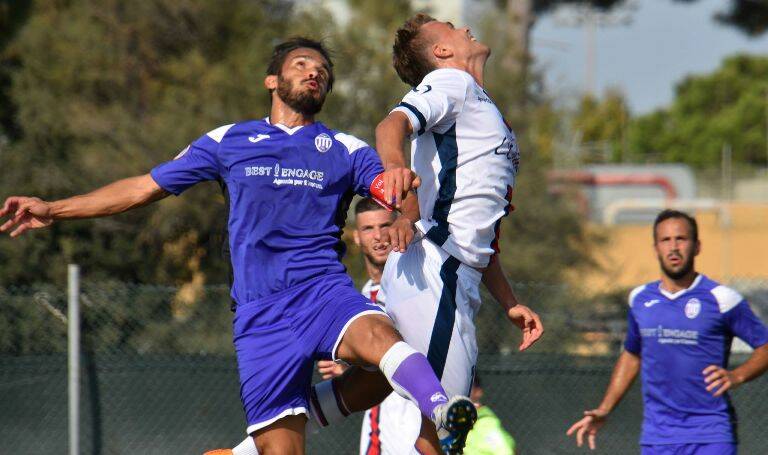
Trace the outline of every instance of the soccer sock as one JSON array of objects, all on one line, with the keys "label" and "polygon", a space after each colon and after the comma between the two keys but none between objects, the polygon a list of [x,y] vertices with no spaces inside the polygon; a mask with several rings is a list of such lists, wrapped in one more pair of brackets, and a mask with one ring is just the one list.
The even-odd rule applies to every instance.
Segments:
[{"label": "soccer sock", "polygon": [[437,406],[448,401],[445,391],[440,383],[426,357],[406,343],[401,341],[396,343],[385,353],[380,362],[379,367],[392,386],[395,392],[417,404],[423,414],[434,419],[433,412]]},{"label": "soccer sock", "polygon": [[313,385],[310,391],[310,400],[311,416],[309,420],[311,426],[313,423],[320,427],[324,427],[344,420],[350,413],[341,395],[336,389],[336,385],[332,378]]},{"label": "soccer sock", "polygon": [[233,455],[259,455],[259,453],[252,436],[251,438],[250,434],[248,437],[232,450]]}]

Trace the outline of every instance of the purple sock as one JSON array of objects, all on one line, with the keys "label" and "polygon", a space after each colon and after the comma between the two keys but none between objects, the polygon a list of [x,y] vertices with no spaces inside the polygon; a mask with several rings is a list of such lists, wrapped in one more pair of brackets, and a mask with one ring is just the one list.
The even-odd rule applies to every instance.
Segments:
[{"label": "purple sock", "polygon": [[395,391],[402,396],[416,403],[423,414],[432,418],[434,409],[439,405],[448,402],[446,393],[425,356],[414,349],[404,342],[398,342],[385,354],[380,363],[380,369],[387,378]]}]

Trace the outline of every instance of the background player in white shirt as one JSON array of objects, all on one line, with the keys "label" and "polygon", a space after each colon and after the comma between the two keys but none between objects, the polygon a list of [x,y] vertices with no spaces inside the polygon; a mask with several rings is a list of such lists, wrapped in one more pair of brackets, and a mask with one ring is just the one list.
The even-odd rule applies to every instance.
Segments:
[{"label": "background player in white shirt", "polygon": [[[415,445],[421,427],[421,413],[413,406],[409,406],[408,401],[393,392],[380,404],[365,412],[361,430],[359,455],[418,455]],[[382,241],[383,235],[395,219],[394,213],[387,211],[373,200],[366,198],[359,201],[355,207],[356,228],[353,232],[354,241],[363,254],[367,274],[370,279],[366,282],[361,291],[363,295],[379,305],[386,306],[386,298],[380,288],[380,282],[385,263],[390,252],[390,247]],[[318,362],[318,371],[327,379],[343,374],[344,366],[328,360]]]},{"label": "background player in white shirt", "polygon": [[[501,218],[508,213],[519,157],[514,135],[482,86],[485,64],[490,54],[488,47],[474,39],[468,28],[457,29],[450,23],[437,21],[423,13],[408,20],[397,32],[394,48],[394,67],[403,81],[414,87],[397,107],[376,127],[377,150],[384,164],[384,195],[394,194],[395,205],[408,214],[416,210],[403,201],[403,196],[415,186],[413,172],[405,166],[403,143],[412,138],[411,164],[422,183],[418,190],[419,219],[417,240],[410,244],[411,226],[399,221],[390,228],[394,251],[389,257],[382,279],[382,287],[388,297],[388,312],[405,339],[426,356],[450,396],[468,395],[477,355],[474,318],[480,304],[479,285],[481,280],[504,309],[507,317],[523,331],[522,351],[532,345],[544,332],[537,314],[518,303],[495,256],[498,252],[498,231]],[[356,401],[352,380],[338,387],[349,411],[365,408],[364,400]],[[434,451],[438,450],[434,435],[425,425],[423,433]]]}]

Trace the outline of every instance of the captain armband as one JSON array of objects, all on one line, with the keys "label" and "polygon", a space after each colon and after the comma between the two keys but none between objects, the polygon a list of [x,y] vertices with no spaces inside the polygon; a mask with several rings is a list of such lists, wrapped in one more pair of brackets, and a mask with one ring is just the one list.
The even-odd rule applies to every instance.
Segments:
[{"label": "captain armband", "polygon": [[[383,174],[378,174],[374,179],[371,184],[370,188],[371,198],[385,209],[388,211],[393,211],[393,207],[391,202],[387,202],[384,192],[384,187]],[[394,197],[390,200],[393,201]]]}]

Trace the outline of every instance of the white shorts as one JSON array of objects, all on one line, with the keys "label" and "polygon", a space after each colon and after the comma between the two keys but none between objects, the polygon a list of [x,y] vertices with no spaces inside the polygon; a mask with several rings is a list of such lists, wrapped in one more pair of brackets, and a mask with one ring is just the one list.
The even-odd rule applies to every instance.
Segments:
[{"label": "white shorts", "polygon": [[481,272],[458,261],[428,239],[423,238],[412,243],[404,254],[393,252],[389,255],[381,281],[382,291],[387,297],[386,310],[406,342],[426,356],[449,396],[460,395],[468,396],[477,359],[477,346],[474,319],[481,303],[479,289],[482,276]]},{"label": "white shorts", "polygon": [[422,415],[418,407],[408,400],[393,392],[379,405],[365,412],[361,430],[360,447],[360,455],[418,455],[415,444],[420,432]]}]

